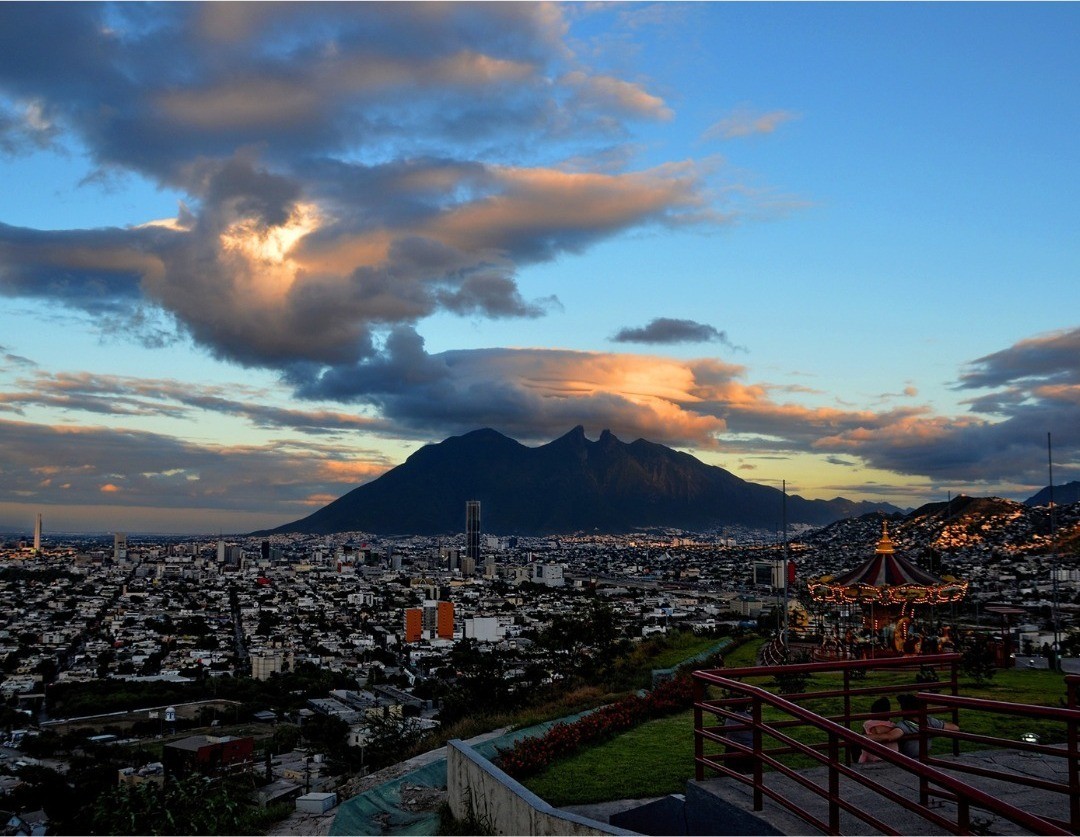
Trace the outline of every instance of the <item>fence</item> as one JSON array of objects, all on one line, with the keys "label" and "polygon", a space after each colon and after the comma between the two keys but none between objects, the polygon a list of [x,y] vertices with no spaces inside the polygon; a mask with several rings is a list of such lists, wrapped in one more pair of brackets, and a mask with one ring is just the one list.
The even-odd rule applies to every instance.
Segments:
[{"label": "fence", "polygon": [[[899,658],[695,671],[695,775],[700,781],[709,769],[752,787],[754,810],[761,810],[766,796],[825,833],[838,834],[842,810],[884,833],[898,833],[864,806],[854,805],[841,794],[841,777],[896,804],[944,830],[957,834],[971,831],[971,808],[982,808],[1028,830],[1042,834],[1076,833],[1080,826],[1080,775],[1078,771],[1077,732],[1080,715],[1077,705],[1078,677],[1067,677],[1067,707],[1045,707],[959,697],[957,673],[959,654]],[[1051,720],[1064,726],[1066,746],[1057,747],[959,731],[935,730],[933,734],[951,739],[953,754],[958,754],[961,741],[1064,758],[1068,760],[1068,782],[1023,778],[1007,771],[968,766],[930,756],[927,715],[946,713],[957,723],[961,709],[967,712],[993,712],[1025,718]],[[913,692],[919,708],[910,714],[919,719],[919,759],[908,758],[847,728],[850,723],[873,717],[872,713],[851,711],[854,697]],[[1068,819],[1020,810],[940,770],[944,766],[981,776],[1022,783],[1067,796],[1069,807]],[[918,778],[919,800],[910,799],[849,764],[854,744]],[[828,803],[827,821],[819,818],[766,783],[767,771],[787,777]],[[743,680],[759,678],[786,681],[817,675],[826,687],[780,696]],[[799,756],[804,764],[827,767],[827,786],[819,786],[790,765]],[[947,818],[943,808],[931,808],[930,796],[955,802],[955,816]],[[739,744],[730,734],[749,731],[751,744]],[[899,677],[916,668],[919,679],[902,682]],[[720,698],[710,697],[709,687],[722,690]],[[749,706],[750,718],[733,710]],[[948,677],[936,678],[937,669],[948,669]],[[818,712],[801,704],[817,704]],[[948,689],[950,694],[938,694],[935,689]],[[706,751],[721,745],[723,752]],[[718,724],[707,727],[705,717]]]}]

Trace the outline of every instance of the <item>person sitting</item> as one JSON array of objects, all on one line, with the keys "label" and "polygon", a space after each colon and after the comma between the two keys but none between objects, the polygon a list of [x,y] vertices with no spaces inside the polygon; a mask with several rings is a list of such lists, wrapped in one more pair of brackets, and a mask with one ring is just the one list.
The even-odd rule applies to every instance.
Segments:
[{"label": "person sitting", "polygon": [[[871,740],[883,745],[894,751],[899,751],[899,740],[905,733],[890,720],[891,704],[887,697],[882,697],[875,701],[871,706],[872,717],[863,721],[864,735]],[[881,761],[878,756],[860,747],[853,747],[852,757],[859,763],[863,764]]]},{"label": "person sitting", "polygon": [[[899,741],[899,752],[904,755],[915,759],[919,759],[919,740],[915,738],[904,738]],[[902,693],[897,698],[900,709],[904,712],[918,711],[919,703],[914,694]],[[919,732],[918,718],[905,717],[898,721],[895,725],[905,736]],[[943,729],[949,731],[959,731],[959,725],[931,716],[927,716],[927,725],[930,730]]]}]

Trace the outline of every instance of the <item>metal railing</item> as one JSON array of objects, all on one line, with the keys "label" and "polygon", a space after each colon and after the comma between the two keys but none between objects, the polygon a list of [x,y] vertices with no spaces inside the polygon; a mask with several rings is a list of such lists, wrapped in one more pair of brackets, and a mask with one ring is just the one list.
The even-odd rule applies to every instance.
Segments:
[{"label": "metal railing", "polygon": [[[1037,834],[1069,834],[1080,830],[1080,775],[1077,770],[1077,731],[1080,718],[1077,702],[1080,677],[1067,677],[1068,707],[1045,707],[964,698],[957,696],[957,654],[929,657],[830,662],[774,667],[756,667],[695,672],[695,775],[700,781],[708,768],[751,787],[754,810],[762,810],[766,795],[824,833],[839,834],[841,812],[846,812],[886,834],[899,833],[861,805],[856,805],[841,795],[841,776],[867,789],[951,833],[970,833],[972,808],[983,809]],[[1065,748],[935,728],[931,734],[952,739],[952,752],[958,755],[961,740],[999,748],[1007,748],[1067,758],[1069,781],[1058,783],[931,757],[926,716],[945,710],[956,724],[960,712],[988,711],[1064,722],[1068,734]],[[891,694],[903,691],[915,693],[919,710],[907,714],[918,717],[920,732],[907,737],[918,739],[920,759],[910,758],[847,728],[849,723],[873,717],[872,713],[851,712],[853,696]],[[942,771],[944,767],[1069,795],[1069,821],[1021,810]],[[856,746],[916,777],[919,790],[918,801],[895,791],[895,776],[888,786],[850,765],[850,751]],[[826,688],[780,696],[738,678],[841,673],[843,688]],[[825,800],[828,806],[827,822],[795,803],[765,781],[766,769],[790,779]],[[904,683],[870,683],[867,673],[901,671],[928,667],[949,667],[949,679]],[[781,759],[790,754],[801,754],[804,763],[828,768],[827,788],[817,784]],[[841,697],[842,711],[827,716],[799,704]],[[955,802],[954,818],[945,817],[943,808],[931,808],[930,796]],[[750,744],[740,744],[731,733],[750,733]],[[727,696],[709,699],[709,686],[721,688]],[[708,745],[723,745],[724,752],[705,752]],[[944,695],[928,690],[947,687],[952,694]],[[750,718],[733,709],[749,706]],[[706,726],[705,717],[720,721],[719,725]]]}]

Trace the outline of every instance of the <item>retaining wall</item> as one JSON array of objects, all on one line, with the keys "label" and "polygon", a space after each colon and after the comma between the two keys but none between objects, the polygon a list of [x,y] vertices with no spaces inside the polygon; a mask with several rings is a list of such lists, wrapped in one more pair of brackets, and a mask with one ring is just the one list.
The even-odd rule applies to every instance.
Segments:
[{"label": "retaining wall", "polygon": [[453,816],[460,821],[471,820],[488,832],[500,835],[632,835],[636,833],[554,808],[480,755],[458,738],[447,744],[447,784],[448,802]]}]

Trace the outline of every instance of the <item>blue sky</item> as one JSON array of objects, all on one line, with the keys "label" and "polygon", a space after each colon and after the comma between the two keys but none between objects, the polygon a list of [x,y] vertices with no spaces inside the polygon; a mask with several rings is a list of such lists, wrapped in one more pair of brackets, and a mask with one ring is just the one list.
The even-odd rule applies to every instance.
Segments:
[{"label": "blue sky", "polygon": [[1023,497],[1045,484],[1046,432],[1054,433],[1056,482],[1080,477],[1080,339],[1078,271],[1080,12],[1074,4],[425,4],[26,5],[0,6],[0,468],[0,524],[29,527],[39,510],[54,529],[237,531],[291,521],[387,470],[423,444],[487,425],[534,445],[576,426],[670,444],[753,481],[787,485],[802,496],[886,499],[907,507],[957,492]]}]

